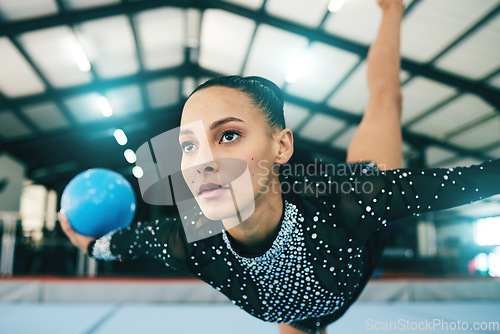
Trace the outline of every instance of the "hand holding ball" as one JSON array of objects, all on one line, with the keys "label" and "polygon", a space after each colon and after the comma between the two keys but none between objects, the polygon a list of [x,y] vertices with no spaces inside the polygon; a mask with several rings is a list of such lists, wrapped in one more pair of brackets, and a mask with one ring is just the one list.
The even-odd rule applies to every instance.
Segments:
[{"label": "hand holding ball", "polygon": [[68,184],[62,193],[61,202],[61,208],[67,217],[72,227],[77,233],[98,238],[114,230],[129,226],[135,214],[136,203],[133,189],[128,181],[120,174],[110,170],[101,168],[94,168],[83,172],[74,177]]}]

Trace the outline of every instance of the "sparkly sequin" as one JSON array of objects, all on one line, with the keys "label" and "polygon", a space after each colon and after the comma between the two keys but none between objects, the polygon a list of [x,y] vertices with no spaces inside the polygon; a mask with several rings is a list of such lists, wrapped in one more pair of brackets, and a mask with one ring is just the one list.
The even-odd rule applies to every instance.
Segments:
[{"label": "sparkly sequin", "polygon": [[92,251],[92,256],[96,259],[108,261],[114,260],[118,259],[118,256],[113,255],[110,249],[110,243],[113,233],[114,232],[112,232],[96,240]]},{"label": "sparkly sequin", "polygon": [[[305,328],[303,321],[314,319],[309,328],[313,331],[336,319],[335,314],[345,311],[363,288],[368,276],[366,271],[374,268],[366,265],[374,258],[373,249],[366,251],[371,236],[384,229],[390,221],[432,210],[442,209],[465,204],[498,194],[500,190],[500,160],[492,160],[477,166],[445,169],[377,171],[375,164],[352,164],[353,167],[362,166],[346,176],[336,176],[332,173],[314,177],[292,177],[283,181],[296,185],[312,182],[319,187],[322,182],[329,185],[350,184],[338,192],[314,194],[314,190],[300,194],[282,194],[284,199],[284,210],[279,232],[272,244],[262,255],[254,257],[243,256],[236,251],[226,231],[189,244],[183,234],[181,219],[175,217],[153,222],[141,223],[112,233],[97,240],[89,248],[93,257],[103,260],[131,259],[141,256],[150,256],[201,279],[228,297],[232,303],[254,316],[266,321],[296,323]],[[370,191],[356,192],[356,183],[369,182],[373,187]],[[189,224],[194,217],[182,216]],[[374,251],[381,253],[381,248]]]},{"label": "sparkly sequin", "polygon": [[[306,237],[303,227],[296,218],[305,218],[298,211],[297,206],[285,200],[285,213],[281,228],[270,249],[262,256],[249,258],[239,255],[232,247],[226,231],[223,231],[223,239],[226,246],[242,267],[242,274],[256,283],[258,298],[263,305],[261,312],[258,317],[266,321],[277,322],[289,322],[332,313],[344,304],[345,298],[325,289],[315,273],[315,269],[305,241]],[[311,238],[316,239],[317,235],[313,233]],[[329,271],[334,271],[331,266]]]}]

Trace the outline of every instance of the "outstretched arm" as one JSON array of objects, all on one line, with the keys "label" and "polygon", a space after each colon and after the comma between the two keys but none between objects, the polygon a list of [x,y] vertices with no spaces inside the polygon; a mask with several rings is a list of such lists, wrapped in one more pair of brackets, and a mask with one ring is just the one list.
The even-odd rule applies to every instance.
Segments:
[{"label": "outstretched arm", "polygon": [[186,266],[187,242],[181,225],[178,217],[167,217],[160,220],[149,222],[137,222],[126,228],[113,231],[97,239],[82,235],[73,230],[64,212],[59,212],[59,220],[63,230],[72,243],[90,256],[97,260],[111,261],[116,260],[120,261],[134,259],[138,257],[149,257],[157,259],[168,265],[180,270],[186,270]]},{"label": "outstretched arm", "polygon": [[354,233],[362,241],[378,228],[397,219],[424,212],[450,208],[466,204],[495,195],[500,193],[500,158],[468,167],[421,169],[407,169],[380,171],[374,169],[362,171],[361,169],[354,171],[350,175],[337,178],[336,182],[353,184],[349,191],[337,194],[334,216],[342,220]]},{"label": "outstretched arm", "polygon": [[138,257],[149,257],[162,261],[168,266],[172,266],[177,269],[182,270],[186,270],[187,243],[183,229],[179,217],[166,217],[161,220],[157,220],[148,222],[138,222],[126,228],[114,231],[100,238],[89,244],[88,249],[88,254],[98,260],[125,260],[134,259]]},{"label": "outstretched arm", "polygon": [[382,12],[382,18],[376,39],[369,50],[367,58],[367,77],[369,92],[369,100],[361,122],[348,148],[347,155],[347,162],[375,161],[380,170],[400,168],[402,163],[402,141],[400,119],[402,98],[399,79],[400,65],[400,27],[402,16],[404,10],[402,0],[377,0]]}]

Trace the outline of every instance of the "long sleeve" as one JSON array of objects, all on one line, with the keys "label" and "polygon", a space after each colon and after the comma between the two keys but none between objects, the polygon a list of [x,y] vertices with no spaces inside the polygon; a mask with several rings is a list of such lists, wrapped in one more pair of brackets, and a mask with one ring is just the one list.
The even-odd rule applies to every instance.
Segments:
[{"label": "long sleeve", "polygon": [[364,240],[375,230],[389,222],[408,216],[429,211],[445,209],[471,203],[500,193],[500,158],[469,167],[439,168],[422,170],[412,169],[404,169],[381,171],[375,168],[358,168],[352,171],[347,175],[332,179],[340,186],[333,204],[337,219],[341,219],[354,233],[359,239]]},{"label": "long sleeve", "polygon": [[140,257],[149,257],[157,259],[163,262],[167,265],[179,270],[186,270],[186,265],[187,243],[178,217],[167,217],[162,220],[158,220],[150,222],[138,222],[126,228],[111,232],[91,243],[88,248],[88,255],[98,260],[108,261],[119,260],[128,260]]}]

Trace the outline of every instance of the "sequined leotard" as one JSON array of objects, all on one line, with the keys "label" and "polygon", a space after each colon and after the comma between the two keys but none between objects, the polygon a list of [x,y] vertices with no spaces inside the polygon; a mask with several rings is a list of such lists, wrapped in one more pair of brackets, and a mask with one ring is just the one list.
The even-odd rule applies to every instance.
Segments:
[{"label": "sequined leotard", "polygon": [[[233,303],[252,315],[265,321],[285,323],[311,333],[316,333],[340,317],[360,294],[371,274],[383,247],[383,234],[387,223],[403,217],[428,211],[444,209],[465,204],[500,193],[500,160],[491,160],[475,166],[444,169],[431,169],[423,170],[407,169],[379,171],[374,163],[345,164],[344,175],[324,175],[314,180],[315,185],[335,185],[336,193],[329,188],[325,191],[297,192],[308,187],[294,187],[294,191],[282,192],[284,208],[280,226],[272,244],[262,255],[250,257],[241,254],[234,248],[234,240],[227,231],[192,243],[186,241],[181,222],[185,217],[171,217],[147,223],[138,223],[127,228],[109,233],[89,245],[89,255],[101,260],[131,259],[140,256],[153,257],[172,267],[201,279],[228,297]],[[305,185],[310,180],[304,177],[285,177],[282,182]]]}]

